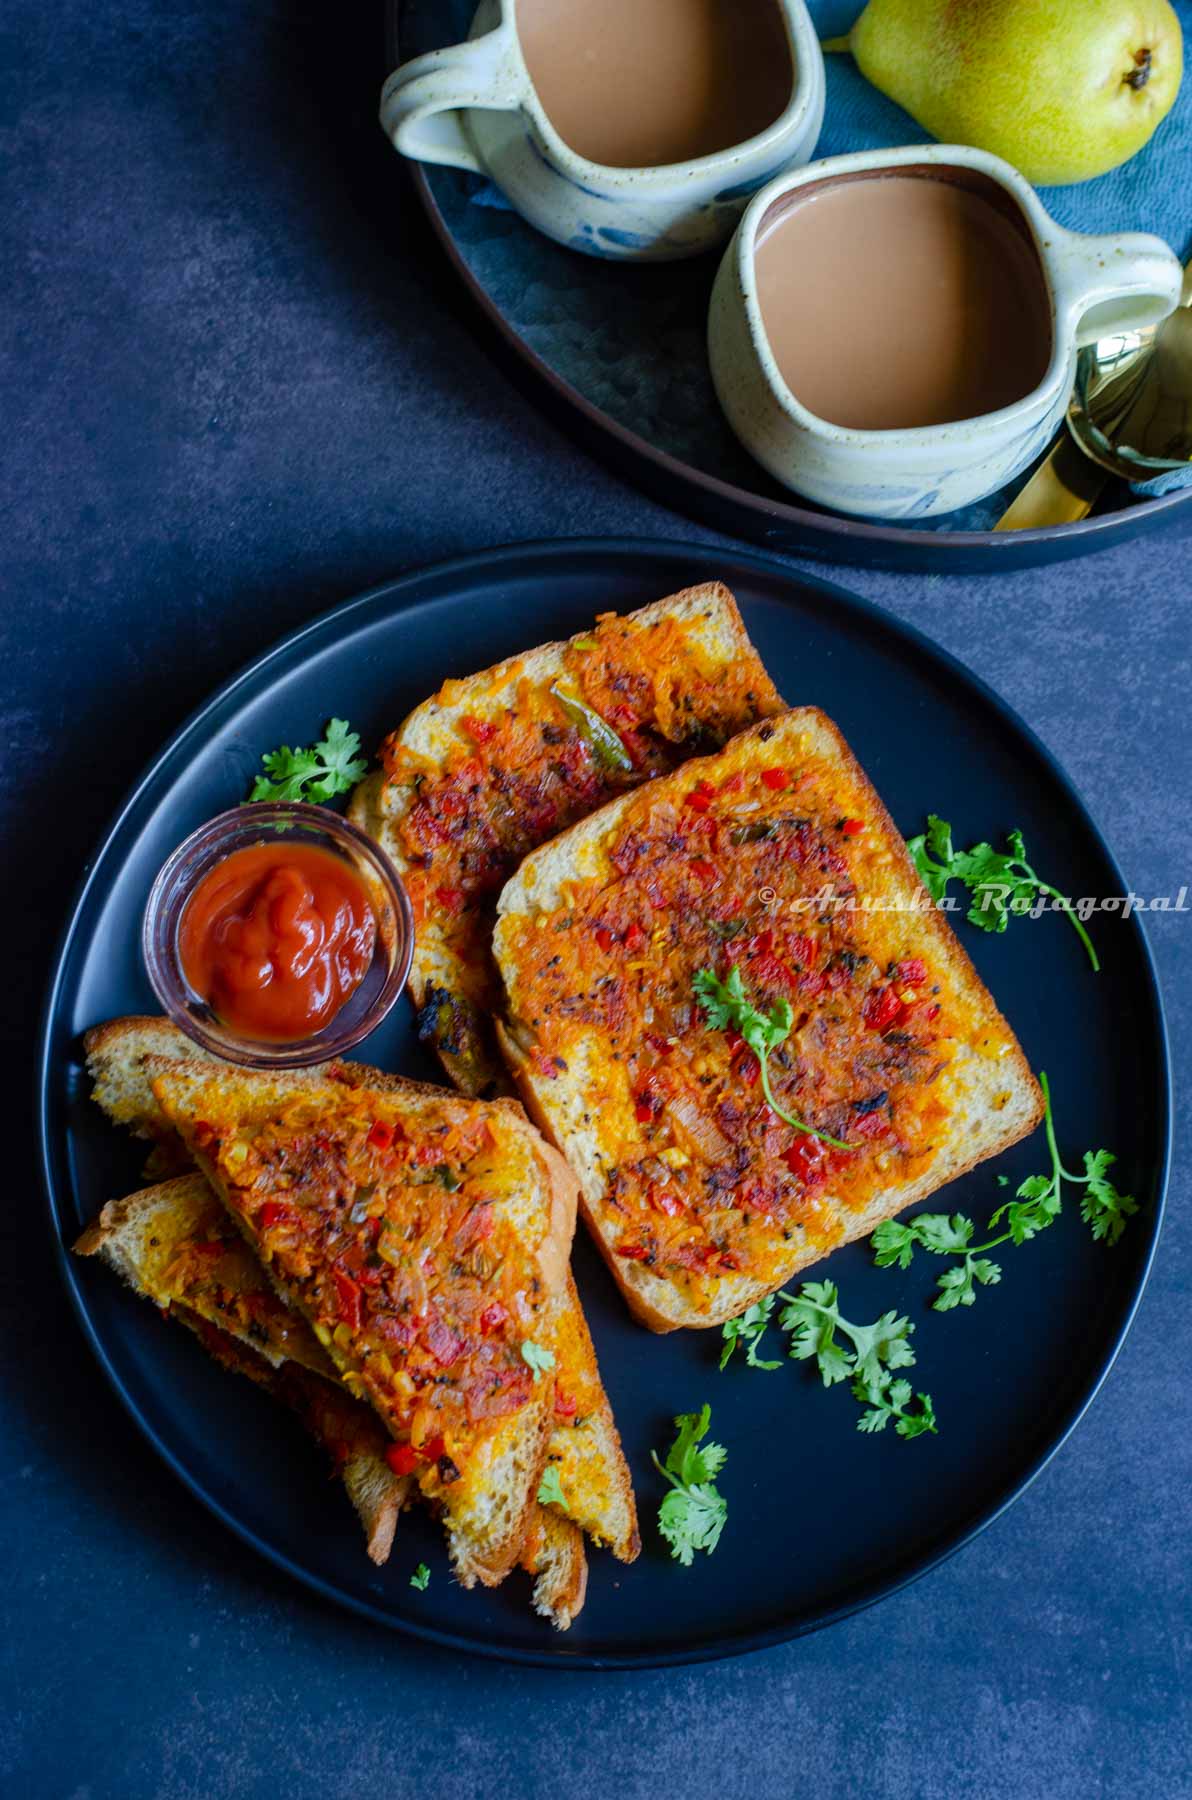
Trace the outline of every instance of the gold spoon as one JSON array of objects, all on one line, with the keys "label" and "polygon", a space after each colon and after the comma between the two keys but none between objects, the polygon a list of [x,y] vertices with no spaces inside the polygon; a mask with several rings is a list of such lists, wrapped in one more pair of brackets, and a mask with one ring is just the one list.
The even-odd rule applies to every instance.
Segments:
[{"label": "gold spoon", "polygon": [[1180,307],[1159,325],[1103,339],[1081,351],[1064,433],[994,528],[998,531],[1019,530],[1077,521],[1087,515],[1110,475],[1130,481],[1144,481],[1192,462],[1192,261],[1186,267]]}]

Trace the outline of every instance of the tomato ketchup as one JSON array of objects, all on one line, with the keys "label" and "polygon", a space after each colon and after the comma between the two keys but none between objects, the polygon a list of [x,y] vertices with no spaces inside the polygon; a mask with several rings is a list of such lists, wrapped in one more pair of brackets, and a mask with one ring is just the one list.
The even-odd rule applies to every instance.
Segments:
[{"label": "tomato ketchup", "polygon": [[285,843],[256,845],[232,852],[207,873],[188,899],[179,925],[178,956],[185,979],[225,1025],[244,1036],[269,1041],[294,1041],[323,1029],[363,980],[373,958],[378,923],[362,880],[345,860],[318,846]]}]

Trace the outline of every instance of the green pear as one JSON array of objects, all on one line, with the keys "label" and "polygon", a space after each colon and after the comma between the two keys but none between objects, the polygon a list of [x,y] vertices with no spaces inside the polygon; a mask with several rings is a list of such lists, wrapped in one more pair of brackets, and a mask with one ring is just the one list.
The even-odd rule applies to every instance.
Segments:
[{"label": "green pear", "polygon": [[846,42],[863,74],[941,141],[977,146],[1002,156],[1036,184],[1066,184],[1088,179],[1124,162],[1144,146],[1175,101],[1182,77],[1182,33],[1169,0],[870,0]]}]

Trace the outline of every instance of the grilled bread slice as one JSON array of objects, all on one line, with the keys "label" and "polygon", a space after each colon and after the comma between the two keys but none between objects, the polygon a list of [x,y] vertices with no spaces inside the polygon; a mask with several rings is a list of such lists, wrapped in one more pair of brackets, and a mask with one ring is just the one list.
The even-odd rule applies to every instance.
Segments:
[{"label": "grilled bread slice", "polygon": [[92,1097],[112,1121],[152,1145],[144,1171],[146,1181],[180,1173],[193,1166],[187,1150],[157,1103],[144,1069],[148,1058],[192,1058],[216,1068],[220,1062],[163,1016],[129,1015],[89,1028],[83,1038],[87,1067],[93,1083]]},{"label": "grilled bread slice", "polygon": [[709,582],[623,616],[605,614],[590,631],[563,643],[552,643],[464,680],[449,681],[381,746],[382,771],[361,784],[350,803],[350,818],[380,843],[401,872],[414,909],[417,935],[409,989],[420,1010],[420,1034],[434,1046],[453,1082],[470,1095],[508,1091],[508,1080],[494,1040],[490,1016],[500,992],[489,954],[496,897],[524,855],[613,797],[671,769],[688,756],[717,747],[748,724],[779,711],[781,703],[745,631],[733,597],[722,584]]},{"label": "grilled bread slice", "polygon": [[[507,994],[502,1043],[530,1110],[579,1173],[584,1216],[636,1316],[656,1330],[721,1324],[838,1245],[856,1238],[1029,1133],[1041,1118],[1041,1096],[1017,1041],[940,912],[932,908],[896,829],[837,728],[816,708],[802,708],[743,732],[725,750],[615,802],[528,858],[501,894],[494,949]],[[739,1007],[710,1012],[697,999],[703,970],[728,983],[778,1026],[765,1070],[740,1036]],[[838,1144],[794,1128],[777,1109]]]},{"label": "grilled bread slice", "polygon": [[568,1303],[559,1309],[554,1346],[557,1362],[555,1402],[556,1417],[548,1448],[548,1463],[555,1466],[569,1518],[599,1545],[607,1545],[621,1562],[633,1562],[641,1549],[633,1487],[608,1397],[604,1389],[585,1316],[569,1270],[568,1275]]},{"label": "grilled bread slice", "polygon": [[217,1361],[249,1378],[290,1407],[329,1454],[363,1525],[369,1557],[379,1565],[388,1559],[399,1511],[408,1501],[411,1479],[395,1475],[384,1459],[389,1440],[374,1412],[341,1388],[332,1363],[307,1325],[278,1300],[257,1262],[206,1179],[194,1171],[106,1205],[73,1247],[80,1256],[100,1255],[139,1294],[194,1332]]},{"label": "grilled bread slice", "polygon": [[582,1534],[575,1525],[540,1505],[534,1510],[521,1555],[521,1566],[534,1577],[533,1602],[536,1612],[552,1621],[558,1630],[567,1630],[582,1609],[586,1595],[588,1572]]},{"label": "grilled bread slice", "polygon": [[[400,1510],[409,1503],[412,1477],[395,1475],[385,1457],[390,1440],[372,1409],[346,1392],[331,1361],[306,1322],[278,1299],[259,1263],[205,1177],[194,1171],[107,1205],[74,1246],[77,1255],[99,1255],[138,1293],[193,1332],[216,1361],[253,1381],[290,1408],[327,1452],[362,1523],[369,1557],[380,1566],[388,1559]],[[576,1524],[536,1506],[521,1554],[521,1564],[534,1578],[534,1608],[561,1629],[567,1629],[583,1606],[587,1573],[582,1536]]]},{"label": "grilled bread slice", "polygon": [[[569,1274],[566,1301],[560,1308],[553,1350],[556,1357],[556,1408],[548,1459],[557,1466],[571,1521],[623,1561],[632,1561],[641,1549],[632,1484],[580,1301]],[[195,1061],[211,1070],[227,1067],[203,1053],[167,1019],[131,1015],[94,1028],[85,1035],[88,1067],[94,1082],[94,1097],[108,1116],[155,1144],[153,1155],[175,1168],[190,1162],[189,1153],[164,1114],[150,1083],[147,1065],[152,1057]],[[336,1065],[339,1079],[412,1091],[415,1085],[356,1064]],[[554,1531],[552,1567],[571,1571],[564,1577],[564,1593],[576,1591],[576,1546],[563,1543],[566,1532]],[[278,1313],[327,1361],[306,1326],[275,1298]],[[299,1079],[323,1081],[329,1070],[325,1066],[304,1071]]]},{"label": "grilled bread slice", "polygon": [[389,1457],[444,1515],[453,1563],[462,1584],[496,1585],[516,1562],[532,1518],[554,1421],[554,1382],[543,1373],[566,1288],[576,1189],[569,1171],[510,1101],[486,1106],[415,1086],[355,1087],[340,1081],[211,1069],[191,1061],[150,1064],[155,1094],[288,1303],[306,1316],[349,1390],[370,1402],[399,1446]]}]

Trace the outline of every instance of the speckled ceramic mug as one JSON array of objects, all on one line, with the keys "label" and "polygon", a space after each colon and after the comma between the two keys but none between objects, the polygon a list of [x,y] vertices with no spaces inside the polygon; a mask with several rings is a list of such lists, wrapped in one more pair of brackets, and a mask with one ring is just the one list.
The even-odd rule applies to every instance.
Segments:
[{"label": "speckled ceramic mug", "polygon": [[785,109],[768,129],[737,145],[686,162],[639,168],[610,167],[587,160],[563,142],[543,109],[527,69],[518,37],[516,0],[482,0],[468,42],[423,55],[390,75],[381,95],[380,122],[397,149],[411,158],[487,174],[529,223],[564,245],[599,257],[646,261],[691,257],[725,242],[750,196],[780,172],[803,163],[812,155],[823,120],[825,81],[822,52],[803,0],[775,0],[787,29],[793,64],[792,91]]},{"label": "speckled ceramic mug", "polygon": [[[1155,324],[1168,315],[1179,302],[1182,273],[1177,257],[1160,239],[1142,233],[1083,235],[1064,230],[1049,216],[1030,184],[1011,166],[989,153],[966,147],[933,145],[841,156],[780,176],[753,198],[719,268],[710,307],[708,341],[712,378],[722,407],[738,439],[779,482],[823,506],[859,516],[904,520],[930,517],[966,507],[1003,487],[1040,455],[1062,420],[1072,391],[1078,348],[1103,337]],[[935,168],[972,172],[1000,186],[1015,202],[1037,250],[1051,305],[1052,351],[1043,380],[1023,398],[996,411],[947,424],[895,430],[861,430],[834,425],[809,411],[789,388],[772,353],[759,303],[754,256],[759,234],[795,194],[840,178],[905,170],[928,174]]]}]

